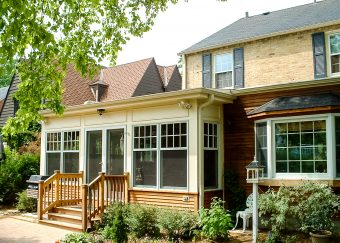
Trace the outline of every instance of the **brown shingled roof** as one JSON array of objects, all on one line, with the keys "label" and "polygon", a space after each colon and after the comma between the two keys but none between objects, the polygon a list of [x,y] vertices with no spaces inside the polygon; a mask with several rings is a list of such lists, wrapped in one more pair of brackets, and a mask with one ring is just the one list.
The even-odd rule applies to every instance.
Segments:
[{"label": "brown shingled roof", "polygon": [[[130,63],[102,69],[102,74],[100,78],[101,82],[107,84],[107,87],[99,101],[107,101],[125,99],[136,96],[158,93],[166,91],[172,91],[181,89],[181,76],[180,76],[176,65],[167,67],[158,66],[153,58],[146,59]],[[72,66],[67,69],[67,74],[64,83],[63,103],[68,106],[69,105],[83,104],[86,101],[96,101],[92,92],[91,93],[90,85],[99,81],[99,74],[91,80],[81,77],[81,75],[76,72]],[[164,89],[165,83],[166,81],[166,86],[171,86],[171,89]],[[163,78],[166,71],[167,81]]]}]

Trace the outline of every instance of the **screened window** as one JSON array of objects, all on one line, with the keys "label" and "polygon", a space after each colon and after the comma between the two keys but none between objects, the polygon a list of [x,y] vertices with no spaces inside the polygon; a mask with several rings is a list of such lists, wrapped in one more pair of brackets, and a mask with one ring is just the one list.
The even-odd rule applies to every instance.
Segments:
[{"label": "screened window", "polygon": [[135,126],[134,129],[134,185],[153,186],[157,185],[157,125],[149,125],[147,126]]},{"label": "screened window", "polygon": [[218,128],[217,124],[209,123],[204,123],[204,188],[207,189],[214,189],[218,187]]},{"label": "screened window", "polygon": [[256,158],[259,162],[261,165],[265,166],[264,171],[264,175],[267,176],[267,131],[267,123],[265,122],[261,122],[263,123],[257,123],[256,126]]},{"label": "screened window", "polygon": [[327,173],[327,159],[326,128],[326,120],[319,120],[317,121],[306,121],[300,122],[278,123],[275,124],[275,146],[276,168],[276,173]]},{"label": "screened window", "polygon": [[68,131],[66,132],[55,132],[47,133],[46,140],[46,163],[47,171],[46,169],[48,175],[52,175],[54,172],[54,170],[60,170],[65,173],[79,173],[79,131]]},{"label": "screened window", "polygon": [[334,34],[329,36],[330,40],[329,38],[330,49],[330,53],[331,69],[331,74],[340,73],[340,34]]},{"label": "screened window", "polygon": [[[169,123],[167,124],[140,126],[134,126],[134,141],[134,186],[144,186],[168,188],[181,188],[187,186],[187,123]],[[160,178],[158,179],[158,174]]]},{"label": "screened window", "polygon": [[161,187],[187,187],[187,123],[171,123],[169,124],[161,124],[161,149],[160,155],[161,177]]},{"label": "screened window", "polygon": [[215,80],[215,84],[216,88],[225,88],[232,87],[233,85],[233,55],[230,53],[224,53],[226,54],[216,55],[214,61],[215,65],[214,66]]}]

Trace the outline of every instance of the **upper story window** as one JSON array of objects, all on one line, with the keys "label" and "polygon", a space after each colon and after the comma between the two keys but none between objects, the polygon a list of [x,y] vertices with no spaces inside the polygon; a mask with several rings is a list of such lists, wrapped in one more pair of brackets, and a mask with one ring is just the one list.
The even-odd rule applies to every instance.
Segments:
[{"label": "upper story window", "polygon": [[330,54],[331,75],[332,74],[336,74],[340,73],[340,33],[336,33],[338,34],[333,34],[329,36]]},{"label": "upper story window", "polygon": [[233,87],[233,57],[232,53],[223,53],[225,54],[215,55],[214,62],[215,87],[218,88],[229,88]]}]

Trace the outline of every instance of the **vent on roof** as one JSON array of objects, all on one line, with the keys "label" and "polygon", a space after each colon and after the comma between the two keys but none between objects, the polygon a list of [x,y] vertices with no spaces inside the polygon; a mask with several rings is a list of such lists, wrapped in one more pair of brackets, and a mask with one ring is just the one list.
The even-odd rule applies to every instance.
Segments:
[{"label": "vent on roof", "polygon": [[98,81],[92,84],[90,84],[90,87],[93,94],[95,96],[96,102],[99,102],[101,97],[104,93],[107,88],[108,85],[103,81],[103,70],[101,70],[101,72],[100,77]]},{"label": "vent on roof", "polygon": [[247,12],[249,11],[245,12],[245,17],[248,18],[249,16],[249,12]]},{"label": "vent on roof", "polygon": [[270,13],[271,12],[266,12],[261,15],[269,15]]}]

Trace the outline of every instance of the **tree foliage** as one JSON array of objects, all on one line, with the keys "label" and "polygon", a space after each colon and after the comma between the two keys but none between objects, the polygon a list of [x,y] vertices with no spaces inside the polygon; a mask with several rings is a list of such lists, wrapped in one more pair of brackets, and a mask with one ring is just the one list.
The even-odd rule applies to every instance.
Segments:
[{"label": "tree foliage", "polygon": [[63,108],[61,101],[61,96],[63,88],[62,83],[67,66],[72,63],[81,74],[94,75],[98,63],[106,59],[114,63],[117,57],[118,52],[131,36],[140,36],[151,28],[158,13],[165,10],[169,3],[174,3],[178,0],[76,0],[1,0],[0,5],[0,63],[12,63],[15,58],[21,60],[18,65],[18,74],[21,80],[16,97],[19,101],[20,107],[15,118],[9,120],[4,131],[11,134],[26,130],[29,124],[41,118],[38,112],[41,109],[49,109],[58,114],[62,114]]},{"label": "tree foliage", "polygon": [[10,62],[8,62],[4,59],[0,57],[0,87],[5,87],[10,85],[10,83],[15,71],[15,66],[16,62],[14,60]]}]

